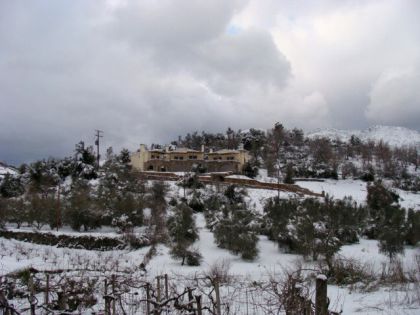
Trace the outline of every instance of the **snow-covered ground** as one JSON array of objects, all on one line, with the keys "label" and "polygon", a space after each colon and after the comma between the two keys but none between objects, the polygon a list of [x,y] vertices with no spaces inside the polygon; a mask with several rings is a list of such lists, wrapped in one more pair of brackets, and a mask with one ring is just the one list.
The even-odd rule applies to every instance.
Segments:
[{"label": "snow-covered ground", "polygon": [[[296,184],[312,191],[320,193],[323,191],[327,194],[335,198],[341,199],[347,196],[351,196],[357,203],[365,203],[367,195],[367,183],[360,180],[331,180],[329,179],[322,182],[306,181],[297,181]],[[420,194],[404,191],[400,189],[394,189],[399,194],[400,198],[399,202],[401,206],[407,209],[412,208],[416,210],[420,210]]]},{"label": "snow-covered ground", "polygon": [[352,130],[324,129],[319,129],[307,134],[308,138],[326,137],[332,140],[338,139],[344,142],[347,142],[353,134],[362,140],[362,141],[373,140],[377,142],[381,140],[392,146],[414,146],[420,149],[420,132],[410,129],[402,127],[377,125],[364,130]]},{"label": "snow-covered ground", "polygon": [[[172,259],[169,253],[169,248],[164,245],[157,245],[157,253],[146,266],[148,278],[166,273],[172,278],[185,277],[205,273],[215,264],[223,261],[230,266],[229,272],[237,277],[256,281],[265,280],[274,275],[280,275],[284,269],[292,269],[301,264],[308,268],[316,268],[317,263],[306,261],[299,255],[282,253],[275,242],[268,240],[266,236],[259,236],[258,248],[260,253],[254,262],[246,261],[224,249],[218,248],[214,242],[213,233],[206,228],[204,216],[199,212],[195,217],[200,239],[194,244],[204,258],[200,267],[181,266],[180,261]],[[0,276],[22,268],[31,267],[42,270],[55,269],[79,269],[102,270],[106,273],[121,271],[136,273],[150,247],[145,247],[138,250],[118,250],[105,252],[63,248],[28,243],[0,238]],[[415,287],[409,295],[406,287],[382,287],[372,292],[351,291],[349,287],[339,287],[330,285],[328,289],[331,305],[330,309],[343,310],[343,314],[420,314],[420,301],[414,301]],[[356,202],[364,203],[366,199],[366,183],[358,180],[327,180],[323,182],[300,182],[296,183],[315,192],[323,191],[336,198],[351,196]],[[361,239],[359,244],[343,246],[338,254],[339,257],[355,259],[372,267],[375,272],[380,272],[383,264],[389,259],[378,251],[378,241]],[[255,189],[247,189],[246,201],[258,212],[262,212],[265,199],[276,196],[278,191]],[[420,249],[407,247],[401,259],[405,268],[413,268],[417,264],[416,257],[420,257]],[[401,205],[420,209],[420,195],[399,191],[402,198]],[[114,229],[103,228],[89,234],[95,236],[108,236],[117,235]],[[170,196],[182,196],[184,189],[169,181]],[[67,229],[52,233],[75,234]],[[281,198],[291,197],[293,194],[281,192]]]},{"label": "snow-covered ground", "polygon": [[17,170],[4,164],[0,162],[0,181],[6,174],[10,174],[13,175],[17,174]]},{"label": "snow-covered ground", "polygon": [[[215,245],[213,235],[205,226],[205,221],[202,214],[196,214],[196,221],[199,231],[200,238],[195,245],[203,256],[203,264],[197,267],[181,266],[180,262],[171,258],[167,246],[159,245],[157,249],[157,254],[149,263],[147,267],[147,275],[151,278],[156,275],[167,273],[172,278],[188,277],[202,274],[206,272],[216,263],[223,261],[230,266],[229,273],[234,276],[256,281],[265,280],[276,274],[280,275],[284,269],[292,269],[302,263],[308,268],[313,268],[316,264],[312,262],[304,262],[301,256],[283,253],[278,248],[276,244],[261,236],[258,244],[259,256],[254,262],[247,262]],[[124,250],[107,252],[60,248],[42,245],[38,245],[12,240],[0,239],[0,276],[15,270],[30,267],[42,270],[53,269],[77,269],[82,268],[100,270],[110,274],[116,270],[130,272],[135,271],[148,251],[148,247],[133,251]],[[330,285],[328,289],[331,305],[330,309],[343,310],[343,314],[418,314],[420,306],[408,298],[406,288],[401,287],[385,287],[372,292],[364,292],[352,291],[347,287],[339,287]],[[361,240],[360,244],[343,246],[338,256],[355,259],[370,265],[379,272],[383,262],[387,262],[388,258],[378,252],[377,241],[367,240]],[[420,255],[419,249],[407,248],[403,260],[405,267],[414,266],[416,255]]]}]

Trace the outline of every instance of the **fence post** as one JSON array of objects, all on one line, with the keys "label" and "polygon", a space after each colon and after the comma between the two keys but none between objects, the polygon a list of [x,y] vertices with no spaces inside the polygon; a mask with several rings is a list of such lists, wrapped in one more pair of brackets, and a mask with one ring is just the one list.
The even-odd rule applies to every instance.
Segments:
[{"label": "fence post", "polygon": [[108,294],[108,285],[106,277],[104,280],[104,301],[105,299],[104,311],[105,315],[110,315],[110,300]]},{"label": "fence post", "polygon": [[146,305],[146,309],[147,313],[145,314],[149,315],[150,313],[150,283],[146,283],[146,303],[147,301]]},{"label": "fence post", "polygon": [[168,279],[168,275],[166,274],[164,275],[165,279],[165,298],[168,299],[169,299],[169,294]]},{"label": "fence post", "polygon": [[156,281],[157,279],[157,302],[160,303],[161,301],[161,293],[160,278],[162,277],[158,276],[157,275]]},{"label": "fence post", "polygon": [[197,295],[195,296],[197,307],[197,315],[202,315],[202,309],[201,300],[202,296],[201,295]]},{"label": "fence post", "polygon": [[192,293],[192,289],[189,287],[187,288],[188,294],[188,300],[189,300],[188,304],[190,311],[191,309],[191,314],[195,314],[194,315],[197,313],[194,310],[194,298]]},{"label": "fence post", "polygon": [[34,287],[33,276],[31,273],[30,275],[28,284],[30,293],[30,313],[31,315],[35,315],[35,306]]},{"label": "fence post", "polygon": [[112,303],[112,315],[115,315],[116,313],[116,306],[115,289],[115,279],[116,277],[114,273],[112,276],[112,296],[113,294]]},{"label": "fence post", "polygon": [[216,299],[217,315],[221,315],[221,307],[220,294],[219,285],[219,281],[218,277],[216,277],[214,283],[214,287],[215,291]]},{"label": "fence post", "polygon": [[319,274],[316,279],[316,288],[315,309],[315,315],[327,315],[328,313],[327,291],[327,278],[324,274]]},{"label": "fence post", "polygon": [[46,274],[46,282],[45,297],[44,302],[48,307],[49,301],[49,292],[50,278],[49,274]]}]

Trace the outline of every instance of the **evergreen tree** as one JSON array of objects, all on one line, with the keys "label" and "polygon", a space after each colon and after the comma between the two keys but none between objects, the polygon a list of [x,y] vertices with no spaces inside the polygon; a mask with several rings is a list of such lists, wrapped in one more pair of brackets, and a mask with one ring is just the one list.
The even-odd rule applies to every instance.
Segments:
[{"label": "evergreen tree", "polygon": [[384,217],[379,227],[379,235],[378,235],[380,251],[384,253],[392,260],[394,259],[396,255],[404,252],[404,242],[406,233],[405,216],[405,210],[397,206],[387,206],[384,210]]},{"label": "evergreen tree", "polygon": [[420,211],[414,211],[413,209],[409,209],[408,211],[406,224],[405,231],[406,229],[406,234],[405,239],[407,244],[412,246],[416,246],[420,240]]},{"label": "evergreen tree", "polygon": [[291,163],[288,163],[286,169],[286,174],[284,179],[284,183],[289,184],[294,184],[294,178],[293,180],[294,174],[294,172],[293,167]]},{"label": "evergreen tree", "polygon": [[218,246],[229,250],[235,254],[240,254],[243,259],[249,260],[253,260],[258,254],[257,244],[258,238],[253,226],[255,218],[255,215],[248,209],[244,205],[240,207],[232,205],[227,205],[224,212],[224,217],[220,219],[214,228],[214,233],[215,241]]},{"label": "evergreen tree", "polygon": [[[187,259],[187,263],[191,263],[195,261],[192,259],[195,255],[194,251],[191,249],[191,245],[198,239],[198,234],[193,215],[192,209],[185,204],[181,203],[174,208],[174,213],[168,220],[167,224],[170,238],[172,243],[171,248],[171,253],[172,257],[182,260],[181,264],[184,265],[186,259]],[[187,258],[190,256],[190,259]]]},{"label": "evergreen tree", "polygon": [[6,172],[5,176],[1,182],[0,189],[0,195],[6,198],[9,198],[21,196],[25,191],[25,189],[21,181],[19,176],[14,176]]},{"label": "evergreen tree", "polygon": [[67,222],[74,230],[79,231],[83,227],[84,231],[95,228],[100,227],[100,214],[96,206],[96,203],[91,193],[91,189],[89,183],[81,179],[74,182],[72,187],[70,196],[67,201],[66,210],[66,214],[65,218]]}]

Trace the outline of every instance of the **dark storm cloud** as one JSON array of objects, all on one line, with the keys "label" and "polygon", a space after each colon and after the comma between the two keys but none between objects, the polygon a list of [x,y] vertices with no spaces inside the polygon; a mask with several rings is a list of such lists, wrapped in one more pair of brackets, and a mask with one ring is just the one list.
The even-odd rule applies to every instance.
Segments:
[{"label": "dark storm cloud", "polygon": [[[198,129],[220,131],[228,128],[269,127],[276,121],[283,121],[287,126],[311,128],[332,125],[339,120],[358,127],[369,122],[395,123],[413,126],[419,122],[412,113],[418,113],[418,95],[414,82],[418,82],[418,67],[405,71],[418,57],[417,25],[412,8],[392,1],[387,4],[364,5],[364,1],[322,2],[321,6],[298,1],[292,4],[275,1],[123,1],[64,1],[42,0],[38,1],[0,1],[0,160],[15,163],[51,156],[71,155],[75,143],[82,139],[93,144],[93,129],[105,130],[104,146],[136,148],[140,143],[167,142],[186,132]],[[362,27],[372,20],[375,10],[381,15],[364,34]],[[401,50],[389,52],[390,41],[399,44]],[[397,104],[404,104],[405,111],[396,116]],[[394,21],[405,20],[400,24],[389,26],[388,21]],[[394,98],[388,97],[385,91],[393,91]],[[395,74],[391,82],[387,73]],[[410,87],[401,89],[408,81]]]}]

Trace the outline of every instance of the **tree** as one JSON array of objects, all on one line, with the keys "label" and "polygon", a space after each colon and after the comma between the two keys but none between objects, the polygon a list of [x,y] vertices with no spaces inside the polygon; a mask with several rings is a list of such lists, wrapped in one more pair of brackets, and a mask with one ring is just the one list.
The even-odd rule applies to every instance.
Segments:
[{"label": "tree", "polygon": [[286,174],[284,179],[284,183],[289,184],[294,184],[294,178],[293,180],[294,174],[294,172],[293,167],[291,163],[288,163],[286,169]]},{"label": "tree", "polygon": [[370,216],[373,221],[377,222],[383,217],[383,213],[384,209],[390,206],[395,202],[398,202],[399,196],[386,188],[381,181],[377,181],[370,185],[367,186],[367,204],[369,208],[370,212]]},{"label": "tree", "polygon": [[[268,162],[267,168],[270,172],[270,170],[276,174],[277,182],[279,185],[281,181],[281,165],[283,146],[285,138],[285,130],[282,124],[277,122],[274,127],[269,134],[267,143],[268,147],[267,157],[266,161]],[[280,190],[279,186],[277,190],[278,194],[278,198],[280,198]]]},{"label": "tree", "polygon": [[11,223],[15,223],[18,229],[21,227],[24,222],[28,221],[28,207],[23,198],[4,198],[0,197],[0,213],[2,218],[0,219],[4,224],[6,220]]},{"label": "tree", "polygon": [[193,216],[193,212],[191,208],[186,205],[185,203],[181,203],[175,207],[173,215],[169,217],[167,224],[170,237],[172,245],[171,246],[171,252],[172,257],[182,260],[181,264],[184,265],[186,258],[188,263],[192,263],[193,259],[188,259],[189,256],[194,256],[194,251],[191,249],[191,245],[198,239],[198,234],[197,230]]},{"label": "tree", "polygon": [[255,178],[258,174],[258,170],[259,164],[257,160],[255,159],[251,159],[251,160],[246,162],[243,167],[242,172],[245,176],[252,178]]},{"label": "tree", "polygon": [[243,259],[252,260],[258,255],[258,251],[257,247],[258,239],[256,232],[254,231],[253,224],[256,216],[248,209],[244,205],[240,207],[232,205],[228,205],[224,212],[224,217],[219,220],[214,228],[214,235],[216,244],[221,248],[229,249],[233,254],[240,254]]},{"label": "tree", "polygon": [[149,201],[151,210],[151,219],[150,223],[153,228],[154,226],[154,237],[153,242],[163,242],[167,240],[167,234],[165,221],[167,203],[165,198],[167,193],[168,189],[167,185],[163,182],[155,181],[150,189],[150,197]]},{"label": "tree", "polygon": [[387,206],[384,210],[384,217],[380,225],[378,238],[380,251],[386,254],[392,262],[396,255],[404,252],[404,242],[406,233],[405,218],[405,210],[397,206]]},{"label": "tree", "polygon": [[0,189],[0,195],[6,198],[17,197],[21,195],[25,192],[25,189],[20,179],[20,177],[11,175],[12,174],[6,173],[5,176],[1,182]]},{"label": "tree", "polygon": [[406,227],[405,226],[406,233],[405,240],[407,244],[415,247],[420,240],[420,211],[414,211],[413,209],[409,209],[407,214]]},{"label": "tree", "polygon": [[67,222],[74,230],[79,231],[83,227],[84,231],[95,228],[100,227],[100,214],[96,206],[96,203],[91,193],[91,189],[89,183],[82,179],[81,179],[74,182],[72,187],[70,196],[67,201],[66,210],[66,214],[65,218]]}]

